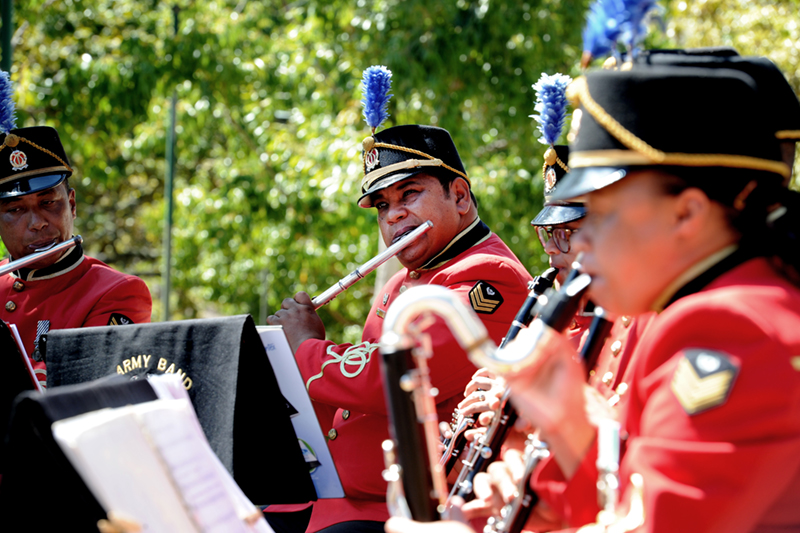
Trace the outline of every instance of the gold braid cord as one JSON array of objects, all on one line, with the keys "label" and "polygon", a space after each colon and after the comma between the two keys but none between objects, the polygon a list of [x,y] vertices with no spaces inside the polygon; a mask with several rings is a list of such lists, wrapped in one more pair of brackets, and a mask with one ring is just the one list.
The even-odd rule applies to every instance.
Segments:
[{"label": "gold braid cord", "polygon": [[[593,116],[595,120],[628,149],[643,155],[647,161],[638,161],[639,164],[690,166],[706,167],[717,166],[768,171],[787,177],[791,171],[785,163],[748,156],[722,154],[666,153],[651,146],[628,130],[612,117],[591,97],[585,77],[580,77],[568,87],[567,96],[576,108],[579,104]],[[571,154],[570,159],[573,168],[597,165],[605,150],[587,152]],[[606,164],[614,165],[614,157],[609,157]],[[621,150],[608,150],[609,154],[619,153]],[[589,158],[589,154],[593,163],[587,165]]]},{"label": "gold braid cord", "polygon": [[[71,172],[74,170],[64,161],[57,155],[51,151],[40,146],[22,137],[16,136],[19,141],[24,142],[45,153],[56,159],[58,161],[66,168]],[[0,147],[1,152],[7,145],[5,141]],[[8,139],[8,136],[5,138]]]},{"label": "gold braid cord", "polygon": [[[560,158],[557,157],[555,161],[556,164],[560,167],[567,173],[569,173],[569,167],[565,164],[563,162]],[[546,170],[549,165],[548,165],[546,161],[543,165],[542,170],[542,174],[543,178],[545,178],[546,172]]]},{"label": "gold braid cord", "polygon": [[[375,143],[371,146],[374,148],[387,148],[395,150],[414,154],[425,158],[432,161],[437,159],[430,155],[418,150],[406,147],[383,143]],[[466,174],[442,162],[436,166],[441,166],[462,177],[471,185],[471,182]],[[363,183],[368,183],[371,185],[372,181],[367,180],[369,174],[367,174],[362,182],[362,189],[363,187]],[[364,156],[365,158],[367,153],[365,149]]]}]

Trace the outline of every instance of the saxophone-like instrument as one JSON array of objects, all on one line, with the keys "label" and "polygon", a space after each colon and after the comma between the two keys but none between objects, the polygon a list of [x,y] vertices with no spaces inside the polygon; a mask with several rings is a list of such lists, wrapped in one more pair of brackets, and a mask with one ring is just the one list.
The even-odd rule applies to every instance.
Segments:
[{"label": "saxophone-like instrument", "polygon": [[416,320],[427,315],[436,315],[443,318],[456,339],[475,365],[503,374],[538,365],[542,350],[569,325],[591,280],[587,274],[581,274],[547,298],[543,295],[537,305],[540,309],[539,316],[528,329],[522,330],[514,341],[499,350],[489,337],[486,329],[473,310],[463,303],[455,293],[443,287],[430,285],[411,288],[401,295],[389,309],[385,318],[380,347],[392,443],[384,445],[396,455],[396,461],[388,461],[385,477],[388,482],[402,483],[402,491],[390,486],[389,493],[404,500],[388,502],[390,509],[401,512],[407,509],[410,518],[421,521],[436,520],[445,513],[447,496],[444,472],[437,449],[439,442],[434,398],[437,392],[431,385],[427,368],[427,358],[431,357],[429,337],[424,334],[424,326],[416,324]]}]

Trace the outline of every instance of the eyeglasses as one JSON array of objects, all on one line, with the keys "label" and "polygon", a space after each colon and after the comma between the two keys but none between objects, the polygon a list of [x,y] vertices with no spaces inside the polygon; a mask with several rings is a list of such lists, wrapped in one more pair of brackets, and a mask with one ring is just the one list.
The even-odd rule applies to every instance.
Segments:
[{"label": "eyeglasses", "polygon": [[570,238],[572,234],[578,231],[577,229],[561,228],[556,228],[544,226],[537,226],[537,235],[543,247],[544,248],[549,240],[553,238],[556,248],[562,253],[568,253],[570,250]]}]

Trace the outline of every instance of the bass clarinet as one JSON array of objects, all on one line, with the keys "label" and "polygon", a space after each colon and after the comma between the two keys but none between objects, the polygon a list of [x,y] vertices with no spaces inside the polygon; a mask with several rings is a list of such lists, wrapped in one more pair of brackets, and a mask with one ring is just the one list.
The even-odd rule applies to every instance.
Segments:
[{"label": "bass clarinet", "polygon": [[431,521],[440,518],[446,511],[446,481],[437,451],[438,439],[437,417],[434,401],[437,391],[431,386],[427,370],[427,358],[431,357],[430,338],[413,322],[423,314],[433,314],[442,317],[456,339],[474,363],[503,373],[530,366],[546,344],[569,324],[591,280],[588,275],[582,274],[548,299],[537,319],[512,342],[502,349],[496,347],[478,316],[458,298],[454,292],[439,286],[414,287],[402,294],[389,309],[385,318],[380,347],[392,442],[383,446],[395,455],[396,462],[387,461],[386,480],[402,486],[389,488],[389,493],[400,500],[387,502],[391,510],[419,521]]}]

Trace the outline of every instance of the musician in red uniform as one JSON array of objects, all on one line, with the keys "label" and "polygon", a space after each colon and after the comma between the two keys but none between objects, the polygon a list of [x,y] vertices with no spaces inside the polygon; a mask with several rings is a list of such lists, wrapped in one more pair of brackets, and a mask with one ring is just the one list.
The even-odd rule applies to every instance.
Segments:
[{"label": "musician in red uniform", "polygon": [[[0,294],[2,298],[1,319],[11,324],[15,324],[41,384],[46,384],[46,368],[38,347],[40,336],[52,329],[59,329],[150,322],[151,296],[144,282],[135,276],[120,273],[96,259],[86,256],[80,245],[0,277]],[[48,127],[31,127],[12,130],[0,137],[0,235],[12,261],[21,258],[41,249],[70,239],[73,235],[73,223],[76,216],[75,190],[69,187],[68,179],[73,172],[55,129]]]},{"label": "musician in red uniform", "polygon": [[[359,206],[375,208],[383,240],[388,245],[430,219],[434,227],[397,256],[404,267],[379,291],[365,324],[360,345],[347,345],[326,341],[324,327],[305,292],[283,302],[282,309],[268,319],[269,323],[283,325],[323,427],[347,496],[340,500],[320,500],[315,502],[308,531],[383,531],[383,522],[389,517],[386,504],[386,483],[381,476],[384,464],[380,442],[388,438],[388,423],[377,347],[386,311],[403,290],[419,285],[438,284],[454,290],[478,313],[494,341],[499,343],[525,298],[530,275],[504,243],[480,219],[468,176],[448,132],[440,128],[409,125],[384,130],[365,140],[365,173]],[[475,369],[441,320],[428,328],[436,355],[430,362],[433,385],[440,391],[436,401],[440,419],[449,419]]]},{"label": "musician in red uniform", "polygon": [[[590,73],[572,88],[583,112],[579,133],[571,154],[571,173],[559,195],[586,198],[588,217],[572,244],[584,253],[582,264],[592,278],[591,297],[609,310],[634,315],[654,310],[658,313],[638,341],[623,406],[619,499],[614,513],[597,516],[598,446],[596,431],[580,401],[581,369],[573,360],[567,343],[549,355],[539,376],[509,376],[518,409],[541,430],[555,458],[533,481],[538,495],[570,525],[583,531],[710,532],[772,532],[800,528],[800,342],[799,236],[800,199],[783,185],[791,173],[781,156],[779,144],[753,78],[735,70],[663,67],[634,69]],[[387,527],[392,532],[405,531],[403,522]],[[643,256],[653,263],[642,269]]]}]

